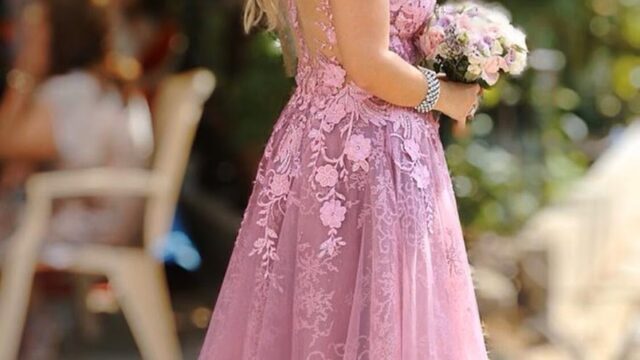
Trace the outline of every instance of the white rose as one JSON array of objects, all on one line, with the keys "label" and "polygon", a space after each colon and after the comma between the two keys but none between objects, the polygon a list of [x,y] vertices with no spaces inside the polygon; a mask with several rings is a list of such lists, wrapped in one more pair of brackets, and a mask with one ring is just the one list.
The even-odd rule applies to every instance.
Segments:
[{"label": "white rose", "polygon": [[525,52],[517,51],[515,53],[515,60],[510,64],[509,68],[509,72],[514,75],[517,75],[523,72],[527,64],[527,55]]},{"label": "white rose", "polygon": [[517,46],[525,49],[527,48],[526,41],[526,36],[521,30],[517,29],[512,29],[509,31],[503,31],[505,43],[507,47]]}]

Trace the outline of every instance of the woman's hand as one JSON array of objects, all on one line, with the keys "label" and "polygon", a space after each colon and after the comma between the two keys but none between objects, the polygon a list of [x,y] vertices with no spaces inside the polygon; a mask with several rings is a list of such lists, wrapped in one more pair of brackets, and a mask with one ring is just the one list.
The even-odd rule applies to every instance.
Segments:
[{"label": "woman's hand", "polygon": [[440,98],[433,109],[443,113],[457,122],[459,126],[464,127],[468,119],[473,116],[479,105],[479,101],[483,91],[481,87],[477,84],[468,84],[452,82],[445,79],[441,78],[441,91]]}]

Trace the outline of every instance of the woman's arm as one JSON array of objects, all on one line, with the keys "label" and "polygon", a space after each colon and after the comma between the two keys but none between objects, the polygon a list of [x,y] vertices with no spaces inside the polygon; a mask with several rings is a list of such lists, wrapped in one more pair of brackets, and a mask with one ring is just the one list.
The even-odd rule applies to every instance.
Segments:
[{"label": "woman's arm", "polygon": [[[414,107],[424,99],[427,91],[427,81],[419,70],[389,49],[390,20],[389,0],[331,0],[331,3],[340,59],[349,77],[359,86],[374,95],[388,102],[399,106]],[[481,88],[477,85],[462,84],[441,80],[441,96],[434,109],[442,112],[456,120],[463,122],[477,100]]]},{"label": "woman's arm", "polygon": [[51,111],[46,105],[33,100],[29,94],[24,94],[9,85],[0,103],[0,161],[13,160],[43,161],[53,159],[57,153],[54,140],[51,115]]},{"label": "woman's arm", "polygon": [[35,161],[52,159],[56,154],[53,136],[51,113],[49,107],[35,99],[34,92],[39,81],[44,78],[48,67],[48,53],[50,34],[41,3],[36,2],[26,7],[21,17],[19,26],[23,35],[23,41],[20,46],[13,68],[8,77],[8,85],[3,96],[0,100],[0,160],[22,160]]}]

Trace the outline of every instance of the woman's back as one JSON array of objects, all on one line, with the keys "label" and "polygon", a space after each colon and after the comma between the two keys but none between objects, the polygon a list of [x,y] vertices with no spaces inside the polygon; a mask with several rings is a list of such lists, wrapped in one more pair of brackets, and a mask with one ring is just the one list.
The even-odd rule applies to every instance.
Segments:
[{"label": "woman's back", "polygon": [[[342,62],[335,29],[330,0],[283,0],[289,3],[288,18],[293,30],[300,65],[299,69],[319,67],[328,63],[341,66]],[[414,34],[420,30],[426,20],[433,12],[435,4],[435,0],[392,0],[389,7],[390,13],[390,48],[408,61],[413,62],[418,54],[417,48],[413,42]],[[339,75],[345,75],[341,71]]]}]

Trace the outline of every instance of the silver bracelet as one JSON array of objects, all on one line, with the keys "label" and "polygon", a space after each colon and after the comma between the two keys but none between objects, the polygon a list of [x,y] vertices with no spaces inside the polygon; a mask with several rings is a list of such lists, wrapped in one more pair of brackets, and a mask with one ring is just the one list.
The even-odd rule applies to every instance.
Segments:
[{"label": "silver bracelet", "polygon": [[432,111],[440,96],[440,82],[435,71],[420,66],[416,66],[422,73],[425,77],[427,81],[427,92],[424,99],[414,109],[420,113],[427,113]]}]

